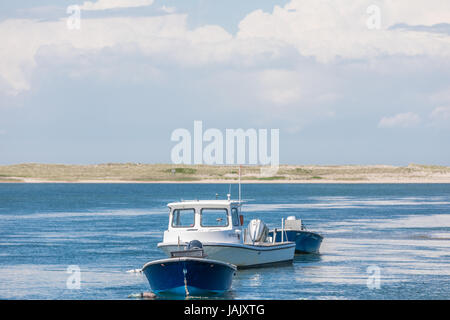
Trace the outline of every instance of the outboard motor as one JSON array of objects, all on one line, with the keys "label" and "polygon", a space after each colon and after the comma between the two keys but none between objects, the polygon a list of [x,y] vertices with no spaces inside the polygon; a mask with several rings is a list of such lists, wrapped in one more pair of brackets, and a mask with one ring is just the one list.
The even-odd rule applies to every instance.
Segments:
[{"label": "outboard motor", "polygon": [[203,249],[203,247],[202,243],[198,240],[191,240],[188,244],[186,248],[188,250],[199,249]]},{"label": "outboard motor", "polygon": [[203,258],[207,256],[204,253],[203,246],[201,242],[197,240],[191,240],[186,246],[184,250],[175,251],[171,251],[170,253],[172,258],[181,257],[196,257]]},{"label": "outboard motor", "polygon": [[263,242],[266,240],[268,233],[268,228],[264,222],[263,222],[259,219],[254,219],[249,222],[247,229],[247,232],[252,242]]}]

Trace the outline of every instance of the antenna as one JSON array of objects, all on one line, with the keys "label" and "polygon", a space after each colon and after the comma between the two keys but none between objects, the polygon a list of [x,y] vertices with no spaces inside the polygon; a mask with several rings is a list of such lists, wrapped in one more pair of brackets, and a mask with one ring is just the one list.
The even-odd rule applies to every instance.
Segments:
[{"label": "antenna", "polygon": [[240,165],[239,168],[239,189],[238,194],[239,204],[241,201],[241,169],[242,165]]},{"label": "antenna", "polygon": [[[238,199],[239,203],[238,207],[239,213],[239,217],[241,222],[241,226],[243,223],[243,218],[241,208],[242,207],[241,200],[241,171],[242,165],[240,165],[239,168],[239,184]],[[244,234],[244,239],[245,237],[245,232]]]}]

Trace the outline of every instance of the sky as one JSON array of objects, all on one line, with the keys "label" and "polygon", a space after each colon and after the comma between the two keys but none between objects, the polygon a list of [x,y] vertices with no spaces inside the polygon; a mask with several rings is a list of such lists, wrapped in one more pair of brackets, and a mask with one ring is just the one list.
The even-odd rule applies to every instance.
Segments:
[{"label": "sky", "polygon": [[[284,0],[198,0],[186,1],[164,0],[88,0],[3,1],[0,5],[0,165],[27,162],[81,164],[117,162],[171,163],[171,133],[180,127],[193,132],[194,121],[201,120],[204,128],[231,129],[279,129],[279,158],[281,164],[363,164],[407,165],[411,163],[441,165],[450,165],[450,2],[446,0]],[[73,7],[78,6],[80,15],[78,20]]]}]

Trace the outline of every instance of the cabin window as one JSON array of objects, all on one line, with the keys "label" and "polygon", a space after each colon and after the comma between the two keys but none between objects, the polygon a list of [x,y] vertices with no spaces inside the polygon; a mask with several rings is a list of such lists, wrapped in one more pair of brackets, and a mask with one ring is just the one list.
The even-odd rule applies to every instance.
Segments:
[{"label": "cabin window", "polygon": [[236,208],[232,208],[232,218],[233,226],[238,226],[240,225],[238,209]]},{"label": "cabin window", "polygon": [[172,223],[172,227],[193,227],[195,222],[195,210],[193,209],[175,209],[174,211],[173,209]]},{"label": "cabin window", "polygon": [[201,210],[201,226],[204,227],[224,227],[228,226],[228,210],[223,208],[216,208],[206,209],[206,208]]}]

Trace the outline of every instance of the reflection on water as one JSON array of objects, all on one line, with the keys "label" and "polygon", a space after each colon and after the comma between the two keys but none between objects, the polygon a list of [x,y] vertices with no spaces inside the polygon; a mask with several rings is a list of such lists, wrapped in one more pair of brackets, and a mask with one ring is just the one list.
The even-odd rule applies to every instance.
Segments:
[{"label": "reflection on water", "polygon": [[320,253],[316,254],[314,253],[310,253],[312,254],[295,254],[294,259],[294,265],[297,263],[301,264],[305,264],[319,262],[323,259],[321,259],[322,255]]},{"label": "reflection on water", "polygon": [[[303,220],[309,230],[321,233],[325,237],[319,254],[296,254],[293,263],[261,268],[237,270],[231,290],[221,296],[193,297],[189,299],[448,299],[450,290],[450,185],[307,185],[257,184],[243,187],[248,198],[255,199],[244,206],[245,221],[260,217],[271,228],[280,226],[281,219],[293,214]],[[0,185],[0,299],[129,299],[141,299],[139,293],[151,291],[143,273],[126,273],[127,270],[140,268],[148,261],[165,257],[156,247],[167,225],[167,203],[182,198],[213,198],[223,185],[163,185],[153,184],[107,185],[46,184],[40,185]],[[70,265],[80,266],[80,289],[68,289],[66,283],[69,276],[66,269]],[[374,269],[378,271],[380,289],[369,289],[368,282]],[[180,299],[172,296],[158,296],[150,299]]]}]

